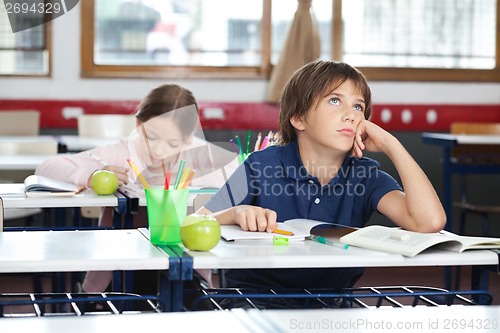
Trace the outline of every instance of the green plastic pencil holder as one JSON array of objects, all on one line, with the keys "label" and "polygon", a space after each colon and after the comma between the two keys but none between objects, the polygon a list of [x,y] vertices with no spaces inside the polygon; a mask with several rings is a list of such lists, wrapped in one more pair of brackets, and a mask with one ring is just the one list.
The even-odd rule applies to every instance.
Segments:
[{"label": "green plastic pencil holder", "polygon": [[157,245],[169,245],[181,243],[180,230],[181,224],[187,214],[189,189],[165,190],[161,188],[153,188],[149,189],[145,189],[146,200],[148,219],[148,224],[150,235],[150,243]]}]

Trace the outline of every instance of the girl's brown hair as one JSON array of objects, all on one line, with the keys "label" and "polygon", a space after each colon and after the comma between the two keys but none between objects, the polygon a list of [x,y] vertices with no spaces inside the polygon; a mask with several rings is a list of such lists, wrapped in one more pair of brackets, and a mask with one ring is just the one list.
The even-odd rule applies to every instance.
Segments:
[{"label": "girl's brown hair", "polygon": [[322,98],[338,87],[347,80],[351,80],[362,95],[366,104],[364,113],[365,119],[368,119],[371,113],[371,91],[364,75],[355,68],[343,62],[333,61],[318,60],[305,65],[295,72],[286,85],[280,99],[280,125],[281,143],[286,144],[296,139],[296,132],[290,121],[293,117],[304,117],[314,103],[318,103]]},{"label": "girl's brown hair", "polygon": [[[198,110],[197,102],[191,91],[183,87],[173,84],[164,84],[154,89],[141,101],[135,114],[137,119],[141,122],[144,123],[153,118],[161,115],[165,115],[170,112],[184,107],[193,105]],[[191,112],[172,112],[171,116],[182,132],[186,137],[192,134],[195,130],[198,123],[198,119],[194,117]]]}]

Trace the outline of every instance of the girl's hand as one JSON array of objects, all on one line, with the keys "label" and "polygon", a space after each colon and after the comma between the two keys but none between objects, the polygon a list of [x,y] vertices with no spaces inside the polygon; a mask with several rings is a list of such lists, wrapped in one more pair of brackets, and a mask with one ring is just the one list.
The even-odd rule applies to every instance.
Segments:
[{"label": "girl's hand", "polygon": [[277,226],[276,220],[277,216],[276,212],[272,210],[250,205],[243,205],[234,207],[234,219],[235,223],[239,225],[242,230],[249,231],[263,231],[272,232]]},{"label": "girl's hand", "polygon": [[120,166],[119,166],[110,165],[106,166],[102,169],[107,170],[113,172],[118,178],[119,182],[119,186],[123,185],[128,183],[128,177],[127,173],[129,170],[129,168],[120,167]]},{"label": "girl's hand", "polygon": [[371,152],[384,152],[387,146],[387,142],[392,135],[377,125],[367,120],[362,120],[358,125],[351,154],[351,156],[356,156],[360,159],[363,155],[363,150]]}]

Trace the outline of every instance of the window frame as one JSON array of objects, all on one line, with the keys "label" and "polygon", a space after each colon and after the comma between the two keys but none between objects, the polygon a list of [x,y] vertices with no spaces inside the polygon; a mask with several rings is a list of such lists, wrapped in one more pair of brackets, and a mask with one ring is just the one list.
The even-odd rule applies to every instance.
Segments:
[{"label": "window frame", "polygon": [[179,79],[186,78],[244,78],[253,79],[269,77],[271,69],[270,62],[271,52],[270,48],[271,40],[271,0],[263,0],[262,27],[261,38],[262,42],[261,61],[261,66],[182,66],[132,65],[128,66],[120,65],[98,65],[94,63],[93,54],[94,56],[94,0],[81,1],[81,18],[82,30],[87,32],[84,36],[82,33],[81,45],[82,77],[118,77],[155,78],[175,78]]},{"label": "window frame", "polygon": [[[4,74],[0,73],[0,77],[14,77],[33,78],[52,77],[52,34],[51,23],[50,21],[43,24],[45,43],[45,50],[47,53],[47,72],[40,74],[33,74],[35,73],[29,74],[18,73],[10,74]],[[15,48],[6,48],[3,50],[12,50],[14,51],[18,48],[14,47]]]},{"label": "window frame", "polygon": [[[212,66],[152,66],[96,65],[93,60],[94,48],[94,0],[81,1],[81,20],[82,30],[87,33],[82,34],[81,47],[82,77],[143,78],[175,78],[180,79],[191,78],[268,79],[272,70],[271,57],[271,16],[272,0],[263,0],[261,48],[262,52],[261,65],[254,67]],[[496,52],[495,69],[454,69],[420,68],[374,67],[358,67],[370,81],[415,81],[454,82],[500,82],[500,0],[496,0]],[[343,46],[342,0],[332,0],[331,51],[332,59],[342,59]]]}]

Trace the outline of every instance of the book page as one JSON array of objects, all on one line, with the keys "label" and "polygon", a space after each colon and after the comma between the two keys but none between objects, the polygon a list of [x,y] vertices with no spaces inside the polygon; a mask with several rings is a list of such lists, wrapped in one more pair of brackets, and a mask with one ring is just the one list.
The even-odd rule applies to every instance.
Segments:
[{"label": "book page", "polygon": [[437,233],[421,233],[404,230],[396,227],[389,227],[373,225],[358,230],[342,237],[340,241],[351,245],[369,249],[392,253],[396,253],[411,257],[416,255],[426,249],[438,244],[446,242],[454,242],[445,236]]},{"label": "book page", "polygon": [[439,246],[441,248],[445,250],[456,251],[462,252],[469,249],[487,249],[500,248],[500,238],[485,237],[463,236],[457,235],[450,232],[444,231],[439,232],[449,238],[454,239],[460,242],[460,246],[454,246],[450,243],[445,243]]},{"label": "book page", "polygon": [[26,196],[35,196],[70,195],[74,195],[82,191],[84,188],[71,183],[58,180],[36,175],[30,175],[24,180],[25,190]]}]

